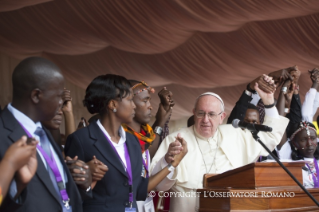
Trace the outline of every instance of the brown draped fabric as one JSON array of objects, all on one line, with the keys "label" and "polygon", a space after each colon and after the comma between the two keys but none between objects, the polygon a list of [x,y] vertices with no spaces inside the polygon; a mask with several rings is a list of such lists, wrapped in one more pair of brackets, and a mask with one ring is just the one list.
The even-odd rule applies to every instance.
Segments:
[{"label": "brown draped fabric", "polygon": [[[41,55],[55,62],[63,71],[68,80],[78,86],[85,88],[94,77],[101,74],[112,73],[122,75],[130,79],[144,80],[150,85],[156,87],[158,92],[164,85],[173,91],[176,104],[172,120],[190,116],[196,96],[210,90],[217,93],[224,99],[228,114],[247,83],[262,74],[291,66],[298,65],[303,74],[300,80],[301,96],[310,88],[310,80],[306,70],[319,66],[319,0],[313,0],[249,0],[211,0],[178,0],[174,1],[158,0],[154,1],[144,0],[53,0],[21,0],[17,1],[3,0],[0,3],[0,51],[15,58],[21,59],[33,55]],[[154,98],[153,104],[158,105],[158,99]]]}]

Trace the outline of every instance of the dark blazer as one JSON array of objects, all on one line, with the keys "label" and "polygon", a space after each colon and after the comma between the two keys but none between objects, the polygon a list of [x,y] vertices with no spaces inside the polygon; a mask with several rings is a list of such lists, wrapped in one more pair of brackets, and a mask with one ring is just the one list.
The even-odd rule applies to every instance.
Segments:
[{"label": "dark blazer", "polygon": [[[91,161],[94,155],[109,168],[102,180],[98,182],[93,190],[93,199],[84,201],[83,206],[83,210],[87,212],[93,212],[97,211],[102,212],[111,212],[124,211],[126,206],[128,208],[129,192],[128,178],[124,168],[116,152],[115,152],[96,122],[95,122],[86,127],[81,129],[70,135],[67,139],[65,150],[65,155],[73,157],[77,155],[79,159],[85,162]],[[137,208],[136,204],[136,200],[146,200],[147,195],[148,178],[141,177],[142,171],[142,157],[141,148],[137,138],[129,133],[126,133],[126,143],[130,155],[133,179],[133,196],[134,200],[133,207]]]},{"label": "dark blazer", "polygon": [[227,124],[231,124],[234,119],[236,119],[243,120],[245,116],[249,104],[253,97],[247,95],[245,92],[245,90],[241,96],[238,101],[237,101],[235,106],[231,112],[227,121]]},{"label": "dark blazer", "polygon": [[[62,211],[62,208],[60,204],[60,198],[54,188],[52,182],[39,154],[37,152],[38,166],[36,174],[21,194],[21,204],[18,204],[10,198],[9,193],[0,208],[0,212],[11,212],[15,211],[20,212],[55,212]],[[27,133],[24,130],[9,110],[5,107],[0,116],[0,158],[2,159],[9,146]],[[61,152],[59,148],[54,141],[50,133],[45,129],[44,129],[54,149],[59,157],[62,164],[67,175],[68,181],[66,185],[68,194],[70,198],[70,204],[72,207],[73,212],[82,212],[82,200],[76,184],[75,183],[67,167],[64,162]]]}]

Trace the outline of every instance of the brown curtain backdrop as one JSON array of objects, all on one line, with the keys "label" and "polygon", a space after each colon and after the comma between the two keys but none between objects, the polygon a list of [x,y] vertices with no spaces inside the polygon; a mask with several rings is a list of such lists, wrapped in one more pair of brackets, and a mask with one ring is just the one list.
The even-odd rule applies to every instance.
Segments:
[{"label": "brown curtain backdrop", "polygon": [[[18,59],[34,55],[44,56],[57,64],[63,71],[68,81],[79,87],[84,89],[92,79],[98,75],[109,73],[119,74],[131,79],[144,80],[149,84],[156,87],[158,92],[164,85],[173,91],[176,104],[173,115],[173,120],[189,117],[196,97],[203,92],[212,91],[221,95],[225,102],[228,114],[242,92],[246,84],[261,74],[292,66],[297,64],[303,73],[300,83],[302,97],[310,87],[310,80],[306,70],[319,66],[319,0],[313,0],[249,0],[211,0],[177,0],[173,1],[159,0],[154,1],[144,0],[53,0],[21,0],[17,1],[3,0],[0,3],[0,52]],[[158,99],[154,96],[153,104],[157,110]]]}]

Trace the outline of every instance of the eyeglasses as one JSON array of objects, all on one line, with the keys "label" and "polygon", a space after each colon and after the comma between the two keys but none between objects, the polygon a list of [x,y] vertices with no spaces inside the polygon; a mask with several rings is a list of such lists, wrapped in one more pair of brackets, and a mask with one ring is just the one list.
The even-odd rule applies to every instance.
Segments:
[{"label": "eyeglasses", "polygon": [[216,119],[218,115],[222,114],[224,112],[222,111],[218,114],[213,113],[215,112],[211,112],[205,113],[207,112],[202,111],[198,111],[197,113],[196,111],[196,117],[199,118],[204,118],[206,115],[207,114],[208,118],[214,120],[212,119]]}]

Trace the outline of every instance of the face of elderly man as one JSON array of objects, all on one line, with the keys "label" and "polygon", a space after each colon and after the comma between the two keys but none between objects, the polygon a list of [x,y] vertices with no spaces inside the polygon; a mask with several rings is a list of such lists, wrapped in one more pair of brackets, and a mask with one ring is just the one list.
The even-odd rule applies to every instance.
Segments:
[{"label": "face of elderly man", "polygon": [[222,123],[226,115],[224,111],[222,109],[221,103],[216,97],[209,95],[204,95],[199,98],[195,107],[193,111],[194,115],[194,119],[195,123],[194,126],[198,134],[206,138],[212,137],[216,131],[217,127]]}]

